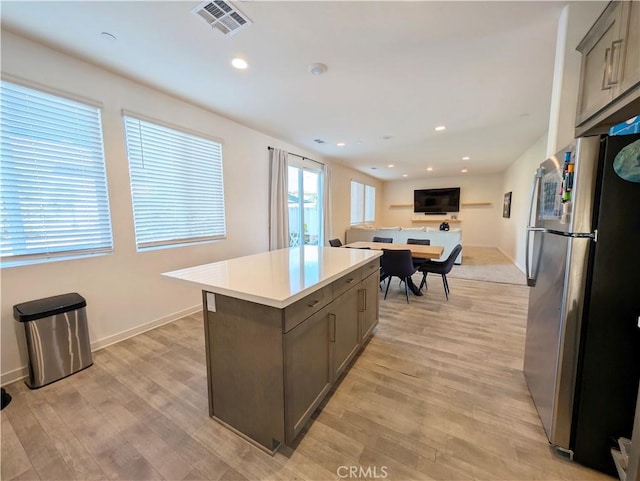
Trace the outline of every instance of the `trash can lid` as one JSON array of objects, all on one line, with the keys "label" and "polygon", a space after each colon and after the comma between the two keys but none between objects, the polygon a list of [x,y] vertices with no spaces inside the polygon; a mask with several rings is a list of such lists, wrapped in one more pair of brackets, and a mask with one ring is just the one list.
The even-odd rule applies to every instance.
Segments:
[{"label": "trash can lid", "polygon": [[86,301],[82,296],[77,293],[69,293],[50,297],[31,301],[12,306],[13,307],[14,318],[20,322],[26,322],[43,318],[85,307],[86,307]]}]

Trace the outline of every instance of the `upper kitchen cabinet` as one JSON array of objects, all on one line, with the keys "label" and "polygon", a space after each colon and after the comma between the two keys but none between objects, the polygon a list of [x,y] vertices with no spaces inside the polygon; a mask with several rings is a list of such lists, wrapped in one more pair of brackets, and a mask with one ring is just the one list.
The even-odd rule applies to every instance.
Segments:
[{"label": "upper kitchen cabinet", "polygon": [[588,135],[607,132],[610,127],[631,117],[638,114],[640,99],[640,1],[611,2],[577,47],[582,56],[580,83],[576,121],[576,136]]}]

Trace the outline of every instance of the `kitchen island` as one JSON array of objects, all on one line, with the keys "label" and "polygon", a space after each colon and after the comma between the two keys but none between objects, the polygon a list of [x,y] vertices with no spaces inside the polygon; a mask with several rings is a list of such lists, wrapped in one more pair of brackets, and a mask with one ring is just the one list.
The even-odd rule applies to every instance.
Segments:
[{"label": "kitchen island", "polygon": [[191,283],[202,289],[210,416],[270,453],[274,453],[283,444],[291,444],[353,358],[363,346],[378,321],[379,263],[381,252],[373,250],[307,246],[278,250],[169,272],[162,275]]}]

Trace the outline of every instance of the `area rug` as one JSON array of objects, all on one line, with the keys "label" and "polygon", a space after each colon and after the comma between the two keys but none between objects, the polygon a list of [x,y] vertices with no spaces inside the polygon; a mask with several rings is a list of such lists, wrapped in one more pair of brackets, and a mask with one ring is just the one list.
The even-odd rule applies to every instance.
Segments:
[{"label": "area rug", "polygon": [[514,263],[497,248],[465,246],[462,251],[463,259],[461,265],[454,265],[448,277],[486,281],[491,282],[521,285],[526,285],[526,276]]}]

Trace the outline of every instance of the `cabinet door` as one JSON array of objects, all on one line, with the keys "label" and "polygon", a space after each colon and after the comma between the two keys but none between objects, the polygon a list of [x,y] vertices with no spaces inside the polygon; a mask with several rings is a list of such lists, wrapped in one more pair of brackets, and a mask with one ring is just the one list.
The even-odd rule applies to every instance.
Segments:
[{"label": "cabinet door", "polygon": [[357,352],[360,344],[359,340],[358,319],[358,288],[352,288],[340,296],[330,305],[331,309],[331,320],[333,352],[333,380],[337,379],[346,368],[349,362]]},{"label": "cabinet door", "polygon": [[578,103],[577,120],[578,125],[604,107],[613,99],[613,87],[610,83],[612,77],[619,73],[612,60],[620,61],[620,43],[613,43],[619,40],[620,10],[619,6],[614,9],[613,5],[606,10],[578,48],[582,54],[581,85]]},{"label": "cabinet door", "polygon": [[379,271],[363,280],[360,290],[360,303],[359,310],[360,328],[359,330],[361,342],[366,341],[373,329],[377,325],[378,319],[379,295]]},{"label": "cabinet door", "polygon": [[623,41],[622,49],[624,62],[620,74],[619,84],[614,91],[614,95],[617,96],[622,94],[640,82],[640,1],[622,2],[622,11],[621,33],[620,37]]},{"label": "cabinet door", "polygon": [[331,354],[329,305],[298,325],[284,335],[285,351],[285,437],[287,444],[291,443],[301,430],[330,389],[332,369]]}]

